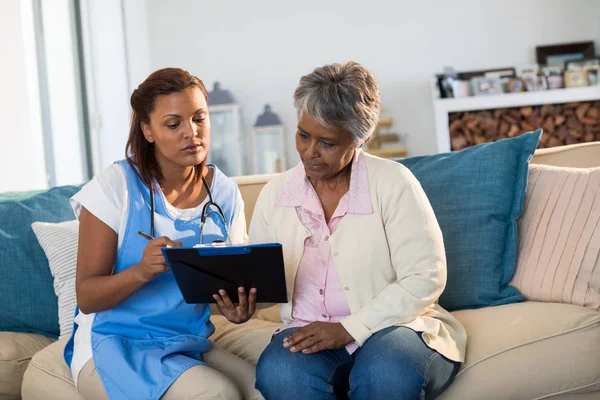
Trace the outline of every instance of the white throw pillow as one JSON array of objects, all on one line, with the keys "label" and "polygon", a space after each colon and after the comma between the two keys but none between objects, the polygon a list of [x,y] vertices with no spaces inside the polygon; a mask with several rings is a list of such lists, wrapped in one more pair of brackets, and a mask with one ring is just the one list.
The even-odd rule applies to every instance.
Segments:
[{"label": "white throw pillow", "polygon": [[54,289],[58,299],[59,322],[60,328],[60,336],[70,336],[73,328],[73,321],[76,304],[75,281],[78,241],[78,230],[79,224],[77,220],[58,223],[34,222],[31,226],[48,260],[52,276],[54,277]]}]

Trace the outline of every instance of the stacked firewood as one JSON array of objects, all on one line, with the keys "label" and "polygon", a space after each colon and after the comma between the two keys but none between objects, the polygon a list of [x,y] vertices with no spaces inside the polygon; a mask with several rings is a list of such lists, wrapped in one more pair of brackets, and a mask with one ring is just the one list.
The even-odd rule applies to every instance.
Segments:
[{"label": "stacked firewood", "polygon": [[594,102],[582,102],[513,108],[465,112],[449,113],[449,127],[452,150],[458,150],[478,144],[517,136],[524,133],[542,128],[544,132],[538,147],[553,147],[568,144],[595,141],[600,141],[600,101]]}]

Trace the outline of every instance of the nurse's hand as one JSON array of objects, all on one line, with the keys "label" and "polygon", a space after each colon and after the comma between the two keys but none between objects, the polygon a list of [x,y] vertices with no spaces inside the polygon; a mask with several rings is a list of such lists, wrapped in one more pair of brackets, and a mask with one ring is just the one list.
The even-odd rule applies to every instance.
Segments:
[{"label": "nurse's hand", "polygon": [[161,273],[169,270],[161,250],[162,248],[167,246],[176,247],[181,247],[183,243],[172,241],[169,237],[164,236],[149,241],[144,250],[142,261],[134,266],[136,270],[138,278],[145,283],[156,278]]},{"label": "nurse's hand", "polygon": [[249,320],[255,312],[256,308],[256,294],[257,292],[256,288],[251,288],[249,296],[247,296],[244,288],[239,286],[238,290],[239,304],[234,304],[230,299],[225,290],[220,290],[218,294],[213,295],[213,296],[217,302],[217,306],[222,315],[226,317],[232,323],[240,324]]}]

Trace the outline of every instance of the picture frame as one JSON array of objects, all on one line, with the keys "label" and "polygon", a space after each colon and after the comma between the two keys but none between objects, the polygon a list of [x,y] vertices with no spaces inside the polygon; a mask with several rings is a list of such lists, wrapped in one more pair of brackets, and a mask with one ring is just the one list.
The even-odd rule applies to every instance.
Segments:
[{"label": "picture frame", "polygon": [[581,60],[587,58],[591,58],[595,57],[595,49],[593,41],[584,41],[582,42],[578,42],[538,46],[536,48],[536,57],[537,63],[541,65],[558,66],[563,66],[566,61],[577,60]]},{"label": "picture frame", "polygon": [[514,67],[507,67],[503,68],[499,68],[484,70],[469,71],[461,72],[457,73],[457,79],[467,81],[471,81],[472,78],[479,77],[483,77],[492,79],[495,78],[510,78],[516,76],[516,71]]},{"label": "picture frame", "polygon": [[564,87],[564,79],[563,75],[562,68],[557,66],[546,66],[541,69],[541,72],[545,75],[547,84],[549,90],[559,89]]},{"label": "picture frame", "polygon": [[574,70],[570,71],[564,71],[564,77],[565,87],[570,88],[583,87],[588,86],[588,78],[586,72],[582,70]]},{"label": "picture frame", "polygon": [[470,81],[471,85],[471,91],[475,96],[490,95],[498,95],[503,93],[501,81],[499,78],[487,78],[482,76],[473,77]]},{"label": "picture frame", "polygon": [[521,78],[513,78],[508,81],[508,91],[511,93],[525,92],[527,89],[527,84],[525,80]]},{"label": "picture frame", "polygon": [[532,92],[541,91],[547,89],[547,86],[544,74],[541,74],[537,72],[530,71],[526,71],[519,77],[524,80],[526,84],[526,90]]},{"label": "picture frame", "polygon": [[600,67],[600,55],[595,57],[585,58],[581,60],[570,60],[565,62],[565,70],[584,70],[589,67]]},{"label": "picture frame", "polygon": [[460,98],[467,97],[471,96],[471,92],[469,82],[461,80],[453,80],[451,84],[452,86],[452,91],[455,98]]},{"label": "picture frame", "polygon": [[600,86],[600,66],[591,66],[584,69],[587,78],[588,86]]},{"label": "picture frame", "polygon": [[516,66],[516,76],[519,77],[523,77],[523,75],[530,73],[537,73],[541,70],[539,64],[523,64],[525,65],[520,65]]}]

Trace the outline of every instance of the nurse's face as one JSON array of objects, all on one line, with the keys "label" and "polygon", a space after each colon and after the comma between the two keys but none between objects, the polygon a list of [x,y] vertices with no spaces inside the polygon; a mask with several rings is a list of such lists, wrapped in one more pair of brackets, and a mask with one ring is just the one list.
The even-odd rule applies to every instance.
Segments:
[{"label": "nurse's face", "polygon": [[182,167],[194,166],[205,162],[210,144],[210,125],[209,114],[206,100],[201,90],[195,86],[183,91],[157,97],[153,111],[150,115],[149,125],[142,123],[142,128],[145,137],[150,143],[154,143],[155,156],[160,165],[173,164]]}]

